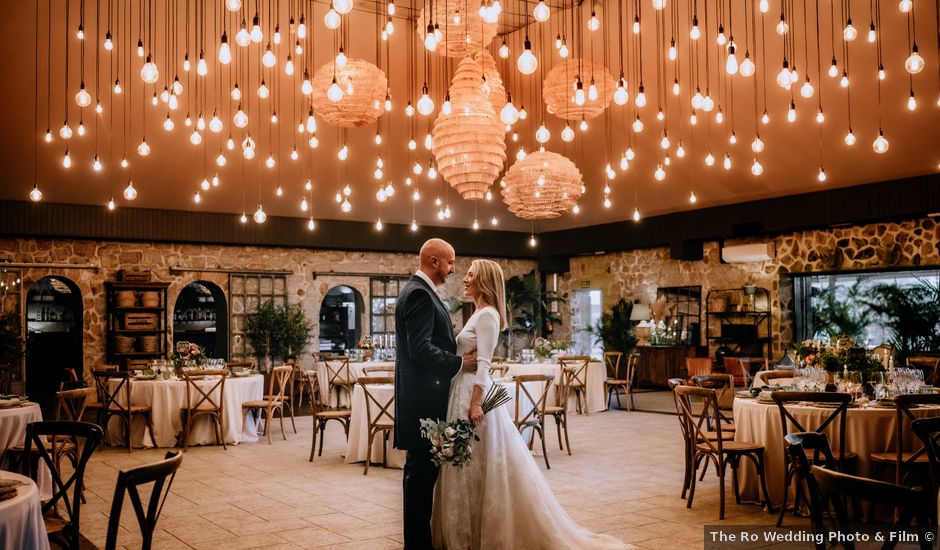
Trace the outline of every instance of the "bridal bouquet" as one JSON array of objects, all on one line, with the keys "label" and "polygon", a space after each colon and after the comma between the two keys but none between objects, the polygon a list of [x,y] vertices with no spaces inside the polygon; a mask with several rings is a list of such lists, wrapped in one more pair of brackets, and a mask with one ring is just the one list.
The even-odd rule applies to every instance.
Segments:
[{"label": "bridal bouquet", "polygon": [[[449,422],[436,419],[425,418],[420,420],[422,436],[431,442],[431,460],[437,466],[448,463],[458,469],[471,459],[472,450],[471,441],[479,441],[471,421],[467,419],[460,419]],[[506,389],[502,385],[493,384],[485,396],[481,405],[484,414],[508,402],[510,398]]]}]

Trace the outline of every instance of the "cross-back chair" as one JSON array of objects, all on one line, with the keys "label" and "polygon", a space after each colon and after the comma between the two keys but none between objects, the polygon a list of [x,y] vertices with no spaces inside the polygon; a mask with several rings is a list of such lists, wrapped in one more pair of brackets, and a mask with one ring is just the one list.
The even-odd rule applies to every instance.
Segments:
[{"label": "cross-back chair", "polygon": [[[155,463],[146,464],[129,470],[119,472],[110,512],[105,550],[116,550],[121,515],[125,494],[129,496],[142,537],[139,548],[143,550],[150,550],[156,525],[178,469],[182,461],[183,453],[178,451],[166,453],[164,459]],[[153,483],[150,491],[146,510],[144,509],[139,487]]]},{"label": "cross-back chair", "polygon": [[[546,415],[547,401],[549,390],[554,380],[554,376],[549,374],[531,374],[515,376],[514,395],[514,423],[521,434],[527,427],[538,433],[541,443],[544,461],[547,469],[550,469],[547,453],[543,421]],[[539,388],[534,390],[533,386]]]},{"label": "cross-back chair", "polygon": [[871,453],[870,460],[875,464],[881,466],[893,466],[895,470],[895,485],[905,485],[906,475],[918,467],[926,467],[929,463],[929,458],[925,445],[920,445],[912,451],[906,451],[910,427],[918,419],[911,410],[923,405],[940,405],[940,394],[904,394],[895,397],[896,411],[895,436],[895,452]]},{"label": "cross-back chair", "polygon": [[393,376],[395,371],[395,366],[384,366],[380,365],[378,366],[367,366],[362,368],[363,374],[368,377],[381,376],[387,376],[385,375]]},{"label": "cross-back chair", "polygon": [[363,474],[367,476],[371,459],[374,440],[377,435],[382,434],[383,467],[387,467],[387,457],[388,441],[394,426],[394,393],[386,399],[377,397],[374,391],[378,385],[389,386],[394,384],[394,376],[376,376],[370,377],[364,376],[358,378],[357,382],[361,387],[364,393],[368,426],[368,433],[367,452]]},{"label": "cross-back chair", "polygon": [[[741,458],[747,458],[753,462],[758,474],[765,504],[770,502],[767,491],[764,473],[764,446],[744,441],[730,440],[722,432],[722,419],[718,407],[718,393],[715,389],[686,386],[675,386],[675,391],[692,445],[691,468],[691,479],[686,508],[691,508],[694,496],[696,484],[695,474],[700,464],[714,463],[719,479],[719,519],[724,519],[725,507],[725,479],[727,466],[731,465],[733,486],[736,503],[741,503],[737,477],[737,472]],[[693,412],[693,400],[701,400],[702,408],[699,414]],[[711,437],[708,428],[711,424],[715,429],[715,438]]]},{"label": "cross-back chair", "polygon": [[[587,394],[589,356],[563,356],[559,358],[559,362],[562,378],[561,383],[567,387],[567,393],[574,392],[576,400],[576,409],[578,413],[589,414]],[[567,406],[567,401],[558,404]]]},{"label": "cross-back chair", "polygon": [[328,393],[328,402],[329,404],[335,391],[338,407],[342,402],[341,396],[344,392],[347,397],[347,402],[351,402],[352,391],[356,381],[350,369],[348,356],[333,356],[321,355],[320,360],[324,364],[327,379],[326,382]]},{"label": "cross-back chair", "polygon": [[[80,521],[85,469],[94,451],[99,445],[103,436],[102,429],[97,425],[84,422],[62,421],[44,421],[29,423],[26,429],[25,452],[25,460],[29,477],[39,483],[40,460],[50,471],[52,482],[52,497],[42,505],[45,527],[50,538],[66,548],[78,550],[80,543]],[[65,477],[54,456],[46,446],[45,441],[52,441],[54,446],[56,441],[71,441],[76,445],[75,460],[70,476]],[[38,454],[38,460],[33,459],[33,453]]]},{"label": "cross-back chair", "polygon": [[[724,424],[723,429],[727,432],[733,432],[737,429],[732,420],[723,411],[731,410],[733,405],[735,386],[734,378],[731,374],[714,373],[694,376],[690,380],[692,386],[713,389],[717,392],[717,400],[720,415]],[[709,423],[709,431],[715,429],[711,423]]]},{"label": "cross-back chair", "polygon": [[940,367],[940,357],[924,356],[913,356],[907,358],[908,367],[921,369],[924,373],[924,377],[927,384],[936,385],[938,381],[938,367]]},{"label": "cross-back chair", "polygon": [[812,529],[817,538],[814,543],[817,550],[827,550],[826,541],[830,530],[823,521],[828,502],[824,498],[818,485],[812,473],[812,464],[820,464],[830,470],[836,470],[836,463],[826,434],[815,432],[799,432],[785,435],[785,443],[786,451],[795,473],[797,496],[795,502],[799,502],[801,497],[808,505],[809,509]]},{"label": "cross-back chair", "polygon": [[[940,486],[940,417],[933,417],[929,418],[919,418],[912,423],[912,430],[922,442],[928,459],[929,466],[925,486],[928,495],[936,495]],[[937,503],[936,499],[929,499],[930,508],[929,515],[930,520],[938,517]]]},{"label": "cross-back chair", "polygon": [[242,403],[243,423],[247,420],[248,415],[255,411],[263,411],[265,422],[264,432],[269,446],[272,442],[271,427],[275,412],[279,418],[283,440],[286,440],[286,431],[284,425],[285,391],[291,377],[292,366],[283,365],[273,368],[269,383],[268,393],[263,399],[249,401]]},{"label": "cross-back chair", "polygon": [[[914,519],[923,530],[932,524],[927,511],[931,509],[929,501],[936,500],[935,495],[928,495],[920,488],[911,488],[891,483],[855,476],[814,465],[811,470],[813,477],[820,488],[824,498],[829,500],[835,510],[837,523],[842,533],[853,533],[848,517],[848,513],[843,499],[848,498],[870,503],[872,506],[887,505],[899,509],[898,519],[893,524],[892,531],[898,532],[909,526]],[[919,537],[920,547],[925,550],[932,548],[932,543],[925,537]],[[853,540],[849,539],[842,542],[842,546],[848,550],[854,550],[855,546]],[[888,539],[881,548],[886,549],[895,547],[899,541]]]},{"label": "cross-back chair", "polygon": [[639,354],[634,353],[628,357],[626,365],[626,371],[623,378],[619,377],[620,371],[619,369],[622,356],[622,352],[605,352],[604,356],[607,378],[605,381],[606,396],[605,403],[605,408],[609,410],[609,402],[612,394],[616,396],[618,404],[618,408],[622,408],[620,397],[621,393],[626,394],[628,401],[628,410],[634,410],[633,395],[633,381],[637,362],[639,358]]},{"label": "cross-back chair", "polygon": [[[351,408],[331,408],[327,407],[328,401],[325,403],[318,399],[311,402],[312,410],[313,429],[311,449],[309,459],[312,463],[317,447],[317,439],[319,434],[320,442],[319,455],[322,456],[323,444],[325,437],[325,429],[327,424],[330,420],[334,420],[340,423],[343,427],[348,442],[351,413]],[[307,373],[311,378],[318,376],[314,370]]]},{"label": "cross-back chair", "polygon": [[124,430],[125,441],[128,451],[132,450],[131,428],[133,417],[138,416],[143,416],[147,425],[153,447],[157,447],[154,434],[152,419],[152,410],[150,406],[132,404],[131,395],[132,375],[128,372],[95,369],[92,373],[101,406],[99,410],[99,423],[103,428],[107,439],[108,430],[107,426],[111,417],[116,417],[121,420]]},{"label": "cross-back chair", "polygon": [[222,445],[224,450],[228,450],[224,439],[224,416],[223,411],[225,400],[225,384],[229,373],[226,369],[219,370],[201,371],[199,375],[212,377],[218,376],[207,388],[203,388],[186,371],[182,372],[186,386],[186,400],[181,411],[184,429],[182,438],[184,451],[188,446],[193,424],[198,417],[207,415],[214,425],[217,444]]},{"label": "cross-back chair", "polygon": [[[544,426],[544,419],[550,416],[555,420],[558,441],[560,450],[567,450],[568,455],[572,454],[569,440],[567,414],[568,402],[571,389],[570,385],[565,384],[571,376],[571,373],[562,368],[560,373],[562,382],[556,385],[556,405],[550,405],[546,404],[544,408],[543,421]],[[564,445],[562,442],[562,432],[564,432]]]},{"label": "cross-back chair", "polygon": [[685,499],[691,482],[691,477],[694,473],[691,469],[694,443],[690,439],[690,435],[688,431],[688,426],[683,414],[681,405],[677,394],[675,388],[686,384],[686,380],[681,378],[672,378],[667,380],[667,384],[673,395],[673,399],[684,443],[684,479],[680,498]]},{"label": "cross-back chair", "polygon": [[769,381],[785,379],[792,379],[798,376],[797,372],[790,370],[778,370],[765,370],[757,372],[754,377],[755,386],[758,380],[763,381],[765,385],[773,385]]}]

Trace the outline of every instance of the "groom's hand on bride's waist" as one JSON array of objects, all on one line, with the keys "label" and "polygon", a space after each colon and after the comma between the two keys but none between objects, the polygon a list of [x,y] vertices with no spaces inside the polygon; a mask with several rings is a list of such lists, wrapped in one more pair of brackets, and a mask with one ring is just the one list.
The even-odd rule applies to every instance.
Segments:
[{"label": "groom's hand on bride's waist", "polygon": [[463,360],[462,368],[465,372],[474,373],[477,371],[477,353],[476,348],[466,353],[462,356]]}]

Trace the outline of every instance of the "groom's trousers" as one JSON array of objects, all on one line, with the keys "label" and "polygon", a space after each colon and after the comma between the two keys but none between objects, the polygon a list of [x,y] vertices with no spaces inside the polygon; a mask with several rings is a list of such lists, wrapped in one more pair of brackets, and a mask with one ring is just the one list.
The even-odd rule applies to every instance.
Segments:
[{"label": "groom's trousers", "polygon": [[403,476],[404,550],[433,550],[430,526],[432,511],[434,489],[438,473],[438,467],[431,462],[429,448],[408,451]]}]

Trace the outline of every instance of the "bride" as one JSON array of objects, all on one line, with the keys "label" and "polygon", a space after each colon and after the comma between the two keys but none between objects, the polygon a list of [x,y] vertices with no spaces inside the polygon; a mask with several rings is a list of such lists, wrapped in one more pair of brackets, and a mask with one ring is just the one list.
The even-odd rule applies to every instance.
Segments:
[{"label": "bride", "polygon": [[480,549],[528,550],[541,549],[602,549],[627,548],[625,544],[609,536],[593,534],[574,522],[561,507],[510,416],[506,406],[499,407],[484,416],[480,404],[491,383],[487,372],[501,331],[506,328],[504,277],[500,266],[491,260],[474,260],[463,282],[465,294],[473,299],[476,310],[457,337],[458,354],[477,348],[477,373],[461,371],[451,381],[447,420],[468,419],[475,425],[480,441],[472,442],[472,459],[460,470],[446,465],[441,468],[436,487],[432,520],[433,540],[435,548],[451,550]]}]

